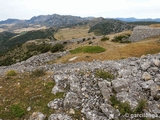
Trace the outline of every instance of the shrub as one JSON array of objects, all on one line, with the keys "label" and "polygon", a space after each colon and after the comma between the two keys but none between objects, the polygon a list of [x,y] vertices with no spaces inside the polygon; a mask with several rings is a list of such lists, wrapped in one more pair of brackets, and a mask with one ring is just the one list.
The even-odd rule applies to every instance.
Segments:
[{"label": "shrub", "polygon": [[51,48],[51,52],[54,53],[54,52],[63,51],[64,50],[64,46],[62,44],[58,43],[56,44]]},{"label": "shrub", "polygon": [[91,38],[94,39],[96,39],[96,37]]},{"label": "shrub", "polygon": [[21,118],[19,117],[23,117],[21,116],[25,114],[25,111],[21,108],[19,104],[15,105],[12,105],[10,109],[11,111],[15,116]]},{"label": "shrub", "polygon": [[32,76],[39,77],[45,75],[45,71],[42,69],[37,69],[33,71],[31,75]]},{"label": "shrub", "polygon": [[89,42],[88,44],[92,44],[94,42],[90,41]]},{"label": "shrub", "polygon": [[6,75],[9,76],[16,76],[17,74],[14,70],[10,70],[8,71],[7,71]]},{"label": "shrub", "polygon": [[127,33],[126,35],[122,35],[116,36],[112,39],[112,42],[127,43],[131,43],[132,42],[128,40],[129,36]]},{"label": "shrub", "polygon": [[111,80],[115,78],[114,75],[109,72],[107,72],[103,70],[97,70],[96,72],[96,76],[104,79],[108,79]]},{"label": "shrub", "polygon": [[106,41],[110,39],[109,37],[105,37],[101,38],[101,41]]},{"label": "shrub", "polygon": [[99,46],[82,46],[84,47],[79,47],[75,49],[70,51],[72,54],[75,54],[83,52],[84,53],[100,53],[105,51],[105,49]]}]

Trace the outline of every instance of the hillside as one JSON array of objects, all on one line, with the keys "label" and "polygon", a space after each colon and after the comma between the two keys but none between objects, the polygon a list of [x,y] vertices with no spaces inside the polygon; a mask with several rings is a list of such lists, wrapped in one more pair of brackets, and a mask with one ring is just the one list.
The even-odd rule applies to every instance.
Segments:
[{"label": "hillside", "polygon": [[98,23],[92,26],[91,27],[89,31],[89,33],[92,32],[94,32],[94,34],[99,35],[104,35],[112,33],[116,33],[121,32],[127,30],[132,30],[134,26],[135,25],[131,25],[121,21],[112,19],[107,19],[109,20],[103,20],[102,22],[98,22]]},{"label": "hillside", "polygon": [[1,40],[0,49],[1,49],[0,53],[2,53],[7,50],[9,50],[13,48],[18,45],[21,45],[28,41],[38,39],[46,39],[55,40],[54,35],[55,30],[53,29],[46,29],[44,30],[39,30],[33,31],[23,32],[19,34],[12,33],[8,32],[4,32],[0,34],[1,36]]}]

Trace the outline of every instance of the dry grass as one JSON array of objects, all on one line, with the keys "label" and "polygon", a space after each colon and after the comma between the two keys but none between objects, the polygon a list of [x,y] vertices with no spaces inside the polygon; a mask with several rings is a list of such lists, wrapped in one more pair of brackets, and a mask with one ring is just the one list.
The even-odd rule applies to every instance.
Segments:
[{"label": "dry grass", "polygon": [[160,27],[160,24],[151,24],[150,27],[156,27],[154,28]]},{"label": "dry grass", "polygon": [[15,33],[19,33],[29,31],[36,30],[47,29],[47,27],[43,26],[42,27],[38,26],[37,27],[35,26],[36,27],[32,26],[34,27],[23,28],[14,30]]},{"label": "dry grass", "polygon": [[[64,63],[71,62],[88,61],[91,61],[95,59],[100,60],[115,60],[122,59],[130,57],[139,57],[143,55],[152,54],[154,54],[160,52],[160,43],[157,42],[160,42],[159,38],[160,36],[156,36],[158,37],[154,37],[146,39],[145,40],[133,43],[125,44],[118,43],[114,43],[110,41],[101,41],[98,39],[94,40],[93,43],[97,43],[97,45],[102,47],[106,49],[106,51],[102,53],[90,54],[86,53],[72,54],[65,56],[55,61],[53,61],[58,63],[60,62]],[[72,46],[73,49],[77,47],[83,45],[81,44],[86,45],[89,43],[87,42],[84,43]],[[72,61],[69,61],[70,58],[74,58],[72,57],[76,57],[78,58]],[[114,36],[115,35],[109,35],[110,38]]]},{"label": "dry grass", "polygon": [[[54,112],[54,110],[50,109],[47,105],[50,101],[56,99],[54,98],[58,98],[63,97],[63,93],[59,93],[56,95],[51,94],[51,91],[53,87],[55,84],[51,77],[52,75],[53,77],[53,73],[48,71],[46,74],[40,77],[31,77],[29,73],[19,74],[16,76],[8,76],[0,77],[0,117],[1,119],[18,120],[27,118],[28,119],[31,114],[36,111],[42,112],[43,113],[48,116]],[[10,108],[14,105],[18,105],[17,104],[21,107],[21,109],[25,111],[25,114],[20,118],[16,117],[12,112]],[[29,106],[31,107],[31,111],[27,111],[27,109]]]},{"label": "dry grass", "polygon": [[64,40],[76,38],[81,38],[90,36],[94,36],[94,34],[92,33],[88,33],[89,27],[87,26],[83,26],[79,27],[65,28],[60,30],[55,34],[55,38],[59,40]]}]

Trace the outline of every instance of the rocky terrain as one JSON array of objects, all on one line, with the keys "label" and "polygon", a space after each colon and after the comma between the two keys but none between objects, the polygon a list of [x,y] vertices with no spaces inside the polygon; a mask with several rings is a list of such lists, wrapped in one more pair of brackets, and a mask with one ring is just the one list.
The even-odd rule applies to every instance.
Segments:
[{"label": "rocky terrain", "polygon": [[155,28],[147,26],[138,26],[134,28],[132,34],[129,39],[129,40],[134,42],[145,39],[146,38],[147,38],[160,35],[160,28],[158,27],[159,28]]},{"label": "rocky terrain", "polygon": [[[54,73],[53,79],[56,83],[51,92],[55,94],[59,92],[65,92],[64,98],[54,99],[52,101],[48,101],[48,109],[53,109],[56,111],[47,118],[41,111],[36,111],[30,116],[29,120],[46,120],[44,119],[53,120],[74,120],[75,111],[80,111],[79,118],[83,120],[126,120],[141,120],[143,116],[135,116],[138,115],[150,115],[144,117],[152,119],[159,119],[157,115],[160,115],[160,99],[159,87],[160,83],[160,52],[159,54],[143,56],[139,58],[134,57],[126,59],[115,61],[101,61],[83,62],[63,64],[57,64],[45,65],[46,62],[52,59],[56,59],[57,57],[65,55],[67,52],[62,53],[58,53],[52,54],[46,53],[39,56],[35,56],[31,58],[26,61],[10,66],[6,67],[0,67],[0,72],[2,76],[5,71],[12,69],[19,71],[17,72],[31,71],[34,69],[39,68],[53,71]],[[107,77],[103,74],[108,74]],[[124,106],[128,104],[128,107]]]}]

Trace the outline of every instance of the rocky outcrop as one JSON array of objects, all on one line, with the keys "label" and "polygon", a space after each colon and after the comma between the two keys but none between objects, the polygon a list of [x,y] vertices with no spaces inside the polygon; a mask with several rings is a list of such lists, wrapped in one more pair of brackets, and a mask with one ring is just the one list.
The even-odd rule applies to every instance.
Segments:
[{"label": "rocky outcrop", "polygon": [[10,66],[0,66],[0,75],[4,75],[3,74],[7,72],[5,71],[12,70],[16,70],[18,72],[29,72],[34,70],[39,67],[43,67],[42,68],[47,70],[51,67],[47,67],[46,63],[52,60],[56,60],[58,58],[63,56],[67,54],[69,54],[69,52],[67,51],[63,51],[65,52],[53,53],[46,53],[34,56],[30,58],[25,61],[19,62]]},{"label": "rocky outcrop", "polygon": [[160,28],[156,28],[145,26],[138,26],[134,28],[132,34],[129,39],[129,40],[134,42],[142,40],[146,38],[155,36],[160,35]]},{"label": "rocky outcrop", "polygon": [[[160,52],[159,54],[143,56],[139,58],[134,57],[126,59],[114,61],[97,61],[95,60],[91,62],[82,62],[63,64],[56,64],[48,65],[42,64],[49,60],[47,56],[45,59],[45,53],[40,56],[33,57],[26,61],[22,63],[18,63],[14,65],[6,67],[1,67],[1,72],[2,70],[15,69],[20,71],[27,71],[26,68],[30,70],[38,68],[42,68],[46,70],[50,70],[54,72],[53,78],[56,84],[53,88],[51,92],[55,94],[59,92],[65,92],[64,97],[50,101],[48,101],[48,109],[54,109],[55,113],[54,113],[47,118],[50,120],[63,120],[65,119],[70,120],[74,119],[74,116],[77,116],[75,111],[80,111],[79,117],[84,120],[111,120],[113,119],[118,120],[125,119],[124,117],[129,120],[137,120],[138,118],[133,119],[127,116],[123,115],[121,110],[116,106],[113,105],[110,99],[111,97],[115,96],[118,101],[122,103],[128,103],[131,109],[131,110],[135,110],[139,104],[141,100],[146,100],[146,107],[141,110],[141,113],[153,115],[160,115]],[[101,77],[97,75],[97,71],[104,71],[108,72],[114,76],[112,80]],[[39,112],[36,112],[31,115],[30,119],[45,119],[45,115]],[[57,56],[66,54],[65,52],[61,53],[54,54],[54,59],[57,54]],[[47,53],[50,58],[52,54]],[[28,67],[34,66],[31,68]],[[43,62],[36,62],[41,61]]]},{"label": "rocky outcrop", "polygon": [[[59,102],[53,102],[58,104],[56,105],[64,108],[62,110],[77,109],[81,109],[81,113],[85,116],[87,120],[109,120],[114,119],[118,120],[123,119],[123,115],[121,113],[117,108],[112,106],[110,99],[111,96],[115,95],[118,100],[122,102],[128,102],[132,110],[133,110],[138,106],[139,102],[143,99],[147,100],[146,108],[142,110],[142,113],[153,115],[160,115],[160,110],[159,106],[160,102],[160,89],[159,85],[160,79],[160,68],[159,64],[160,60],[160,54],[153,55],[143,56],[140,58],[130,58],[122,60],[116,61],[94,61],[87,63],[88,62],[83,62],[67,64],[62,64],[54,65],[54,79],[57,85],[52,89],[52,93],[56,94],[55,93],[62,90],[66,93],[65,98],[63,100],[63,105],[59,105]],[[110,71],[116,77],[111,81],[107,81],[106,79],[100,78],[96,76],[96,70],[101,70]],[[127,118],[130,119],[132,118]]]}]

